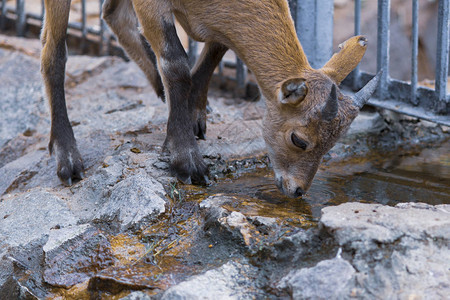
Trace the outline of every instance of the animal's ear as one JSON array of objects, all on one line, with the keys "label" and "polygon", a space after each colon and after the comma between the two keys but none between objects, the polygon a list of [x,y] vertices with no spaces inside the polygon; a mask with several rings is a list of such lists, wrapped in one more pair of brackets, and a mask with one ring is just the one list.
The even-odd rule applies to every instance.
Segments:
[{"label": "animal's ear", "polygon": [[281,89],[279,93],[279,99],[280,103],[284,104],[297,105],[303,101],[307,94],[308,88],[306,84],[306,80],[302,78],[293,78],[295,79],[290,79],[283,82]]},{"label": "animal's ear", "polygon": [[367,38],[363,36],[356,36],[349,39],[343,43],[339,45],[340,51],[334,54],[321,70],[323,72],[327,75],[338,85],[344,80],[347,76],[359,63],[364,55],[367,48]]}]

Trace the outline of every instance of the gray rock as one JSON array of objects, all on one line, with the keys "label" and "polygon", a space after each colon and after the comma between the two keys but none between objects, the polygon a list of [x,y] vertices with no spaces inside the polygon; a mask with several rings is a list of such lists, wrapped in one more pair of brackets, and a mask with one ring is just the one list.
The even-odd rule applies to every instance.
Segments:
[{"label": "gray rock", "polygon": [[48,238],[46,235],[38,239],[35,239],[25,245],[15,246],[0,245],[0,249],[6,250],[0,254],[0,293],[1,299],[43,299],[47,294],[46,288],[43,283],[42,278],[42,261],[44,260],[42,248]]},{"label": "gray rock", "polygon": [[266,234],[267,234],[277,226],[277,220],[276,218],[257,216],[249,216],[248,218],[251,220],[252,224],[256,226],[258,230]]},{"label": "gray rock", "polygon": [[3,178],[0,182],[0,196],[6,193],[13,191],[20,183],[28,181],[39,172],[37,166],[46,154],[44,151],[36,151],[25,155],[11,162],[0,168],[0,178]]},{"label": "gray rock", "polygon": [[351,288],[354,284],[355,280],[355,270],[350,263],[339,257],[337,257],[331,260],[325,260],[320,262],[315,266],[311,268],[305,268],[298,270],[292,271],[282,279],[278,287],[279,288],[288,290],[293,299],[348,299],[351,293]]},{"label": "gray rock", "polygon": [[1,81],[2,83],[1,88],[10,87],[27,87],[31,83],[41,83],[40,63],[39,59],[31,57],[22,53],[18,52],[8,51],[0,48],[0,64],[2,67],[2,71],[0,75]]},{"label": "gray rock", "polygon": [[200,204],[200,208],[206,211],[206,225],[211,226],[218,222],[219,219],[229,214],[229,212],[221,206],[232,201],[232,198],[226,196],[218,195],[214,195],[216,196],[211,196],[204,200]]},{"label": "gray rock", "polygon": [[51,253],[51,252],[55,251],[65,243],[70,241],[78,237],[92,228],[92,226],[88,224],[79,225],[69,226],[59,229],[52,229],[49,234],[49,237],[46,244],[43,247],[43,251],[47,254]]},{"label": "gray rock", "polygon": [[0,204],[0,248],[5,245],[14,246],[25,245],[36,239],[39,239],[43,236],[49,234],[51,228],[56,226],[63,227],[76,224],[78,220],[69,209],[66,203],[62,199],[47,191],[37,189],[25,194],[11,195],[5,196]]},{"label": "gray rock", "polygon": [[39,136],[36,136],[34,130],[30,129],[8,141],[4,146],[0,148],[0,168],[9,163],[19,158],[25,154],[29,153],[35,149],[34,144],[36,144],[39,139]]},{"label": "gray rock", "polygon": [[419,207],[417,204],[410,206],[400,206],[397,208],[375,204],[351,203],[347,203],[334,207],[327,207],[322,210],[321,224],[336,236],[337,240],[340,245],[363,242],[372,243],[392,243],[405,235],[418,240],[424,240],[428,237],[449,240],[450,238],[450,205],[443,205],[436,207],[424,204]]},{"label": "gray rock", "polygon": [[30,129],[34,129],[40,120],[41,118],[41,114],[45,112],[45,104],[41,90],[41,86],[40,82],[27,82],[18,87],[5,85],[2,81],[2,87],[0,87],[0,94],[2,98],[0,102],[0,109],[1,113],[0,124],[0,148],[9,140],[13,138],[17,135]]},{"label": "gray rock", "polygon": [[0,148],[9,140],[28,129],[34,129],[37,123],[40,121],[41,113],[45,112],[45,106],[43,98],[39,68],[39,61],[20,53],[10,52],[0,49],[0,63],[1,67],[0,80],[0,93],[1,97],[0,106]]},{"label": "gray rock", "polygon": [[100,75],[97,80],[104,86],[118,87],[125,88],[135,88],[135,89],[148,87],[149,83],[144,74],[134,62],[122,62],[114,65]]},{"label": "gray rock", "polygon": [[379,113],[370,113],[362,112],[358,114],[358,115],[352,123],[346,134],[347,136],[357,134],[379,133],[380,132],[387,127],[386,123]]},{"label": "gray rock", "polygon": [[17,280],[11,276],[3,285],[0,285],[0,296],[4,299],[34,300],[38,300],[39,298],[30,291],[27,287],[22,284]]},{"label": "gray rock", "polygon": [[138,292],[133,292],[126,296],[120,299],[121,300],[151,300],[151,297],[143,292],[137,291]]},{"label": "gray rock", "polygon": [[126,159],[119,155],[113,157],[111,156],[106,157],[102,165],[98,167],[94,174],[82,181],[77,185],[71,188],[73,195],[71,198],[71,208],[75,215],[79,217],[84,222],[89,222],[97,215],[99,208],[101,208],[108,199],[110,195],[112,187],[123,179],[125,175],[124,171],[125,165],[122,160]]},{"label": "gray rock", "polygon": [[215,228],[222,234],[227,233],[227,238],[232,238],[236,241],[250,247],[254,244],[256,240],[256,233],[256,226],[249,222],[244,214],[236,211],[229,211],[222,206],[232,201],[232,197],[217,195],[209,197],[200,203],[200,207],[205,211],[205,229]]},{"label": "gray rock", "polygon": [[67,77],[66,82],[70,84],[70,82],[77,83],[86,79],[94,75],[99,74],[105,69],[120,61],[120,59],[112,57],[95,57],[83,55],[75,55],[73,56],[69,56],[68,60],[66,64],[66,75]]},{"label": "gray rock", "polygon": [[352,290],[352,295],[362,299],[371,299],[375,298],[390,299],[443,299],[450,294],[450,271],[448,263],[450,259],[450,205],[443,205],[433,206],[417,203],[403,204],[393,207],[372,204],[354,203],[347,203],[334,207],[327,207],[322,210],[321,224],[336,240],[344,249],[344,255],[351,258],[350,262],[357,271],[355,275],[357,283]]},{"label": "gray rock", "polygon": [[6,254],[6,250],[4,253],[0,253],[0,295],[7,294],[5,290],[10,289],[8,286],[11,278],[13,277],[13,264],[11,260],[7,259]]},{"label": "gray rock", "polygon": [[165,191],[162,185],[153,178],[144,173],[130,176],[113,187],[109,198],[97,214],[95,219],[101,222],[117,222],[121,229],[125,229],[137,226],[142,222],[147,221],[165,212]]},{"label": "gray rock", "polygon": [[[266,152],[265,142],[262,136],[262,120],[242,120],[235,118],[237,119],[224,124],[208,124],[208,131],[207,133],[210,138],[198,141],[200,152],[205,155],[210,156],[216,156],[220,153],[221,157],[226,160],[238,159],[247,157],[264,155]],[[220,139],[216,138],[220,135]]]},{"label": "gray rock", "polygon": [[203,274],[195,276],[190,279],[168,289],[162,296],[161,300],[214,299],[255,299],[258,294],[254,279],[257,273],[257,269],[251,265],[246,265],[231,261],[217,269],[210,270]]}]

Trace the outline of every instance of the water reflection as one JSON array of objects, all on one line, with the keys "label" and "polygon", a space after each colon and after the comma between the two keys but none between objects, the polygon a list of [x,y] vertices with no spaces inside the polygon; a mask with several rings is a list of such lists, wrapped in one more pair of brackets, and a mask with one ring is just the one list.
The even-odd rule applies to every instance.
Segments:
[{"label": "water reflection", "polygon": [[250,211],[264,216],[279,215],[301,215],[307,220],[315,222],[320,218],[320,211],[323,207],[353,201],[391,205],[395,205],[402,202],[422,202],[434,205],[441,204],[450,204],[450,155],[447,149],[450,149],[450,143],[446,142],[438,148],[432,149],[426,149],[412,156],[406,156],[401,153],[387,157],[377,155],[353,162],[323,167],[319,171],[308,193],[302,199],[290,199],[280,193],[274,183],[272,170],[266,169],[259,169],[248,173],[244,173],[234,179],[225,179],[208,188],[207,194],[222,193],[240,198],[246,205],[241,205],[241,210]]}]

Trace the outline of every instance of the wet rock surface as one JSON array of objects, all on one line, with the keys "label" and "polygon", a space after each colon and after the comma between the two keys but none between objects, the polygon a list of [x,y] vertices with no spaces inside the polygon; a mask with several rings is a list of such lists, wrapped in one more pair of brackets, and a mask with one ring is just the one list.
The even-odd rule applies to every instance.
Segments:
[{"label": "wet rock surface", "polygon": [[[308,197],[293,200],[284,198],[275,190],[261,134],[264,104],[224,97],[220,90],[210,92],[207,139],[198,143],[211,172],[212,185],[208,187],[183,186],[168,174],[168,158],[161,154],[168,109],[147,84],[145,77],[135,65],[112,57],[70,56],[67,65],[66,96],[69,115],[86,168],[85,178],[69,187],[62,184],[55,175],[56,161],[48,153],[49,113],[43,93],[36,53],[34,41],[20,40],[20,48],[2,47],[9,39],[2,37],[0,47],[0,188],[0,299],[211,299],[278,299],[282,298],[367,299],[444,299],[450,292],[449,277],[450,211],[448,177],[442,162],[448,161],[448,141],[435,152],[432,142],[445,140],[449,135],[439,126],[426,126],[415,120],[396,120],[374,111],[366,111],[354,123],[348,133],[327,155]],[[416,159],[407,158],[387,160],[381,155],[365,158],[376,148],[397,148],[400,144],[416,155]],[[407,181],[405,174],[425,174],[427,179]],[[431,169],[418,169],[418,159],[428,162]],[[417,153],[413,146],[427,143],[430,147]],[[401,195],[390,191],[390,186],[400,186]],[[368,177],[378,184],[366,183]],[[400,167],[401,172],[388,171]]]}]

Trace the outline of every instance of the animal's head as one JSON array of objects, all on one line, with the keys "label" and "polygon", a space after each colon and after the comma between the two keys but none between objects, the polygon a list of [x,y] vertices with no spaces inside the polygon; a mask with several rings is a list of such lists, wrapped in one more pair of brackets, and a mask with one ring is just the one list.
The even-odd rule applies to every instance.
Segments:
[{"label": "animal's head", "polygon": [[368,100],[378,85],[379,74],[352,98],[345,95],[339,90],[338,85],[356,66],[360,61],[365,51],[367,42],[364,37],[355,37],[345,42],[339,53],[335,54],[325,66],[319,70],[308,69],[296,78],[291,78],[281,83],[278,90],[278,99],[268,104],[264,125],[264,137],[275,173],[276,183],[282,192],[291,197],[299,197],[308,190],[316,173],[323,156],[333,147],[338,139],[348,128],[357,115],[360,109]]}]

